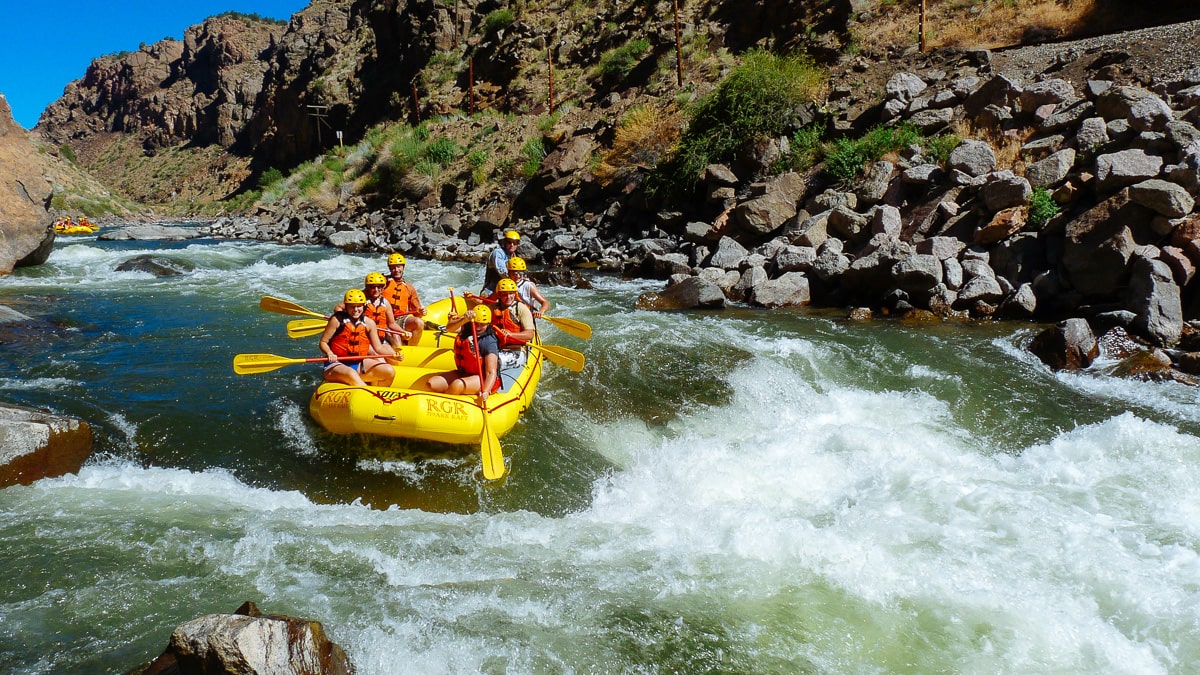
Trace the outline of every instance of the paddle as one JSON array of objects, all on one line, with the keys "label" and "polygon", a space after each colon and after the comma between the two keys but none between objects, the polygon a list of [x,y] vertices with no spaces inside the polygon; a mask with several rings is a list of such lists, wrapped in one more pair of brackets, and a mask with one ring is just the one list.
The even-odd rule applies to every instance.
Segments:
[{"label": "paddle", "polygon": [[557,327],[570,335],[584,339],[590,339],[592,332],[592,328],[588,324],[576,320],[556,317],[542,316],[541,318],[548,321]]},{"label": "paddle", "polygon": [[312,336],[323,332],[328,323],[328,319],[297,319],[288,322],[287,327],[287,333],[290,338],[299,338]]},{"label": "paddle", "polygon": [[[481,461],[484,477],[488,480],[495,480],[501,478],[504,474],[505,470],[502,451],[498,438],[491,429],[489,423],[490,414],[484,401],[479,404],[482,415],[482,430],[480,442]],[[485,382],[485,371],[479,345],[478,329],[475,321],[471,321],[472,331],[477,362],[481,392]],[[452,308],[454,304],[453,288],[450,289]]]},{"label": "paddle", "polygon": [[[328,323],[328,318],[324,319],[299,319],[291,321],[287,324],[287,331],[290,338],[299,338],[312,336],[322,332]],[[384,328],[376,328],[381,333],[386,333],[403,335],[402,332]]]},{"label": "paddle", "polygon": [[288,315],[317,317],[327,319],[326,315],[310,310],[292,302],[269,296],[263,296],[260,301],[260,309],[267,311]]},{"label": "paddle", "polygon": [[581,353],[561,346],[527,343],[528,346],[535,350],[540,350],[551,362],[569,369],[575,372],[581,372],[585,365],[585,356]]},{"label": "paddle", "polygon": [[[239,354],[234,357],[233,365],[235,373],[240,375],[270,372],[284,366],[306,363],[328,362],[328,357],[296,358],[283,357],[270,354]],[[339,357],[339,362],[357,361],[369,358],[384,358],[377,355],[368,355],[364,356],[353,356]]]}]

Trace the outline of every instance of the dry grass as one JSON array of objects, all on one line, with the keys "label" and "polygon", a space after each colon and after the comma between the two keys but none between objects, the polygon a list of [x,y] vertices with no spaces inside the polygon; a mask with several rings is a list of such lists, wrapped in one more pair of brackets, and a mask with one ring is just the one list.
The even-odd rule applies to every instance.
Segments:
[{"label": "dry grass", "polygon": [[1025,161],[1021,151],[1022,147],[1035,133],[1035,129],[1030,127],[1005,131],[995,128],[978,128],[966,121],[960,121],[954,125],[954,132],[962,139],[972,139],[987,142],[992,148],[997,160],[996,170],[1010,170],[1019,175],[1024,175]]},{"label": "dry grass", "polygon": [[622,120],[614,138],[613,148],[601,161],[595,171],[596,178],[605,185],[631,170],[638,168],[653,168],[674,147],[680,136],[685,124],[684,114],[673,105],[662,107],[645,105],[632,107]]},{"label": "dry grass", "polygon": [[[927,47],[993,48],[1021,43],[1026,36],[1060,36],[1073,34],[1083,29],[1085,20],[1095,12],[1097,0],[928,0],[926,27]],[[879,49],[890,45],[903,46],[918,44],[919,39],[919,0],[902,0],[880,7],[876,18],[855,30],[855,38],[862,45]]]}]

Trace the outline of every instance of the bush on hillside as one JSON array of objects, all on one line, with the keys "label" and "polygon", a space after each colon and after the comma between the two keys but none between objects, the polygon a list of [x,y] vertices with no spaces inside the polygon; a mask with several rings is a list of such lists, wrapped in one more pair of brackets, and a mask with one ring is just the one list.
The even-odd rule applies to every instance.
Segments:
[{"label": "bush on hillside", "polygon": [[1040,227],[1059,213],[1061,207],[1053,198],[1050,192],[1045,187],[1039,187],[1034,190],[1030,198],[1028,209],[1028,222],[1035,227]]},{"label": "bush on hillside", "polygon": [[597,70],[597,75],[606,80],[616,80],[629,74],[639,60],[650,47],[649,41],[645,39],[636,39],[626,44],[608,51],[601,55]]},{"label": "bush on hillside", "polygon": [[493,11],[486,15],[482,23],[482,29],[484,34],[489,34],[507,28],[515,22],[515,14],[510,8],[501,8]]},{"label": "bush on hillside", "polygon": [[651,193],[683,194],[694,190],[703,168],[712,163],[731,162],[741,148],[761,138],[781,136],[793,132],[799,107],[814,98],[825,81],[825,74],[805,55],[776,55],[764,50],[755,50],[746,54],[742,63],[713,92],[702,99],[695,107],[673,157],[655,171],[647,187]]}]

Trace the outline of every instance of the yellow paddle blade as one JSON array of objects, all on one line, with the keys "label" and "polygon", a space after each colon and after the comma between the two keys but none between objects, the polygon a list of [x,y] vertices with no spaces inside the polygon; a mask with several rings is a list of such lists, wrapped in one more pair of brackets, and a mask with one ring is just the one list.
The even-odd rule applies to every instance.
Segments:
[{"label": "yellow paddle blade", "polygon": [[309,359],[282,357],[270,354],[239,354],[234,357],[233,364],[234,370],[238,375],[263,373],[272,371],[284,366],[306,362]]},{"label": "yellow paddle blade", "polygon": [[555,317],[543,316],[541,318],[549,322],[570,335],[584,339],[590,339],[592,334],[592,330],[591,326],[583,322],[571,319]]},{"label": "yellow paddle blade", "polygon": [[270,296],[263,296],[260,301],[260,309],[267,311],[288,315],[318,317],[325,318],[325,315],[310,310],[292,302]]},{"label": "yellow paddle blade", "polygon": [[325,319],[296,319],[287,323],[287,333],[290,338],[299,338],[317,335],[323,332],[329,321]]},{"label": "yellow paddle blade", "polygon": [[481,406],[483,423],[480,449],[483,475],[486,480],[497,480],[505,475],[506,469],[499,439],[491,428],[489,422],[490,413],[485,406]]},{"label": "yellow paddle blade", "polygon": [[584,355],[579,352],[564,347],[551,345],[531,344],[529,346],[536,350],[540,350],[545,356],[551,362],[576,372],[582,371],[586,362]]}]

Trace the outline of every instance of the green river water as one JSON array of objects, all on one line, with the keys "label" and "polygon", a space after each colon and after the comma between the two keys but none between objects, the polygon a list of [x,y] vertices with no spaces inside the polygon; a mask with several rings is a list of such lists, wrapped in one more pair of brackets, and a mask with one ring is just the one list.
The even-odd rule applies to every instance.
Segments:
[{"label": "green river water", "polygon": [[[581,374],[548,365],[533,405],[503,443],[511,474],[495,485],[483,482],[475,449],[374,438],[330,436],[311,423],[306,408],[320,368],[306,365],[240,377],[230,367],[235,353],[317,356],[315,339],[288,340],[285,317],[258,310],[259,297],[269,294],[325,311],[370,271],[383,271],[383,257],[252,242],[120,243],[63,237],[47,264],[0,278],[0,301],[40,321],[0,331],[0,399],[83,418],[97,431],[96,453],[79,474],[0,489],[0,673],[122,673],[158,655],[179,623],[253,600],[264,610],[319,620],[364,673],[1188,673],[1200,659],[1200,393],[1183,385],[1115,380],[1097,369],[1055,375],[1024,350],[1039,326],[1017,323],[906,325],[889,321],[848,323],[840,312],[764,310],[668,313],[636,311],[634,301],[661,283],[595,277],[593,290],[545,288],[559,315],[589,322],[596,334],[586,342],[542,325],[543,339],[584,352],[589,363]],[[479,290],[482,266],[409,259],[407,275],[429,303],[450,288]],[[184,271],[168,278],[114,270],[121,262],[148,253]]]}]

